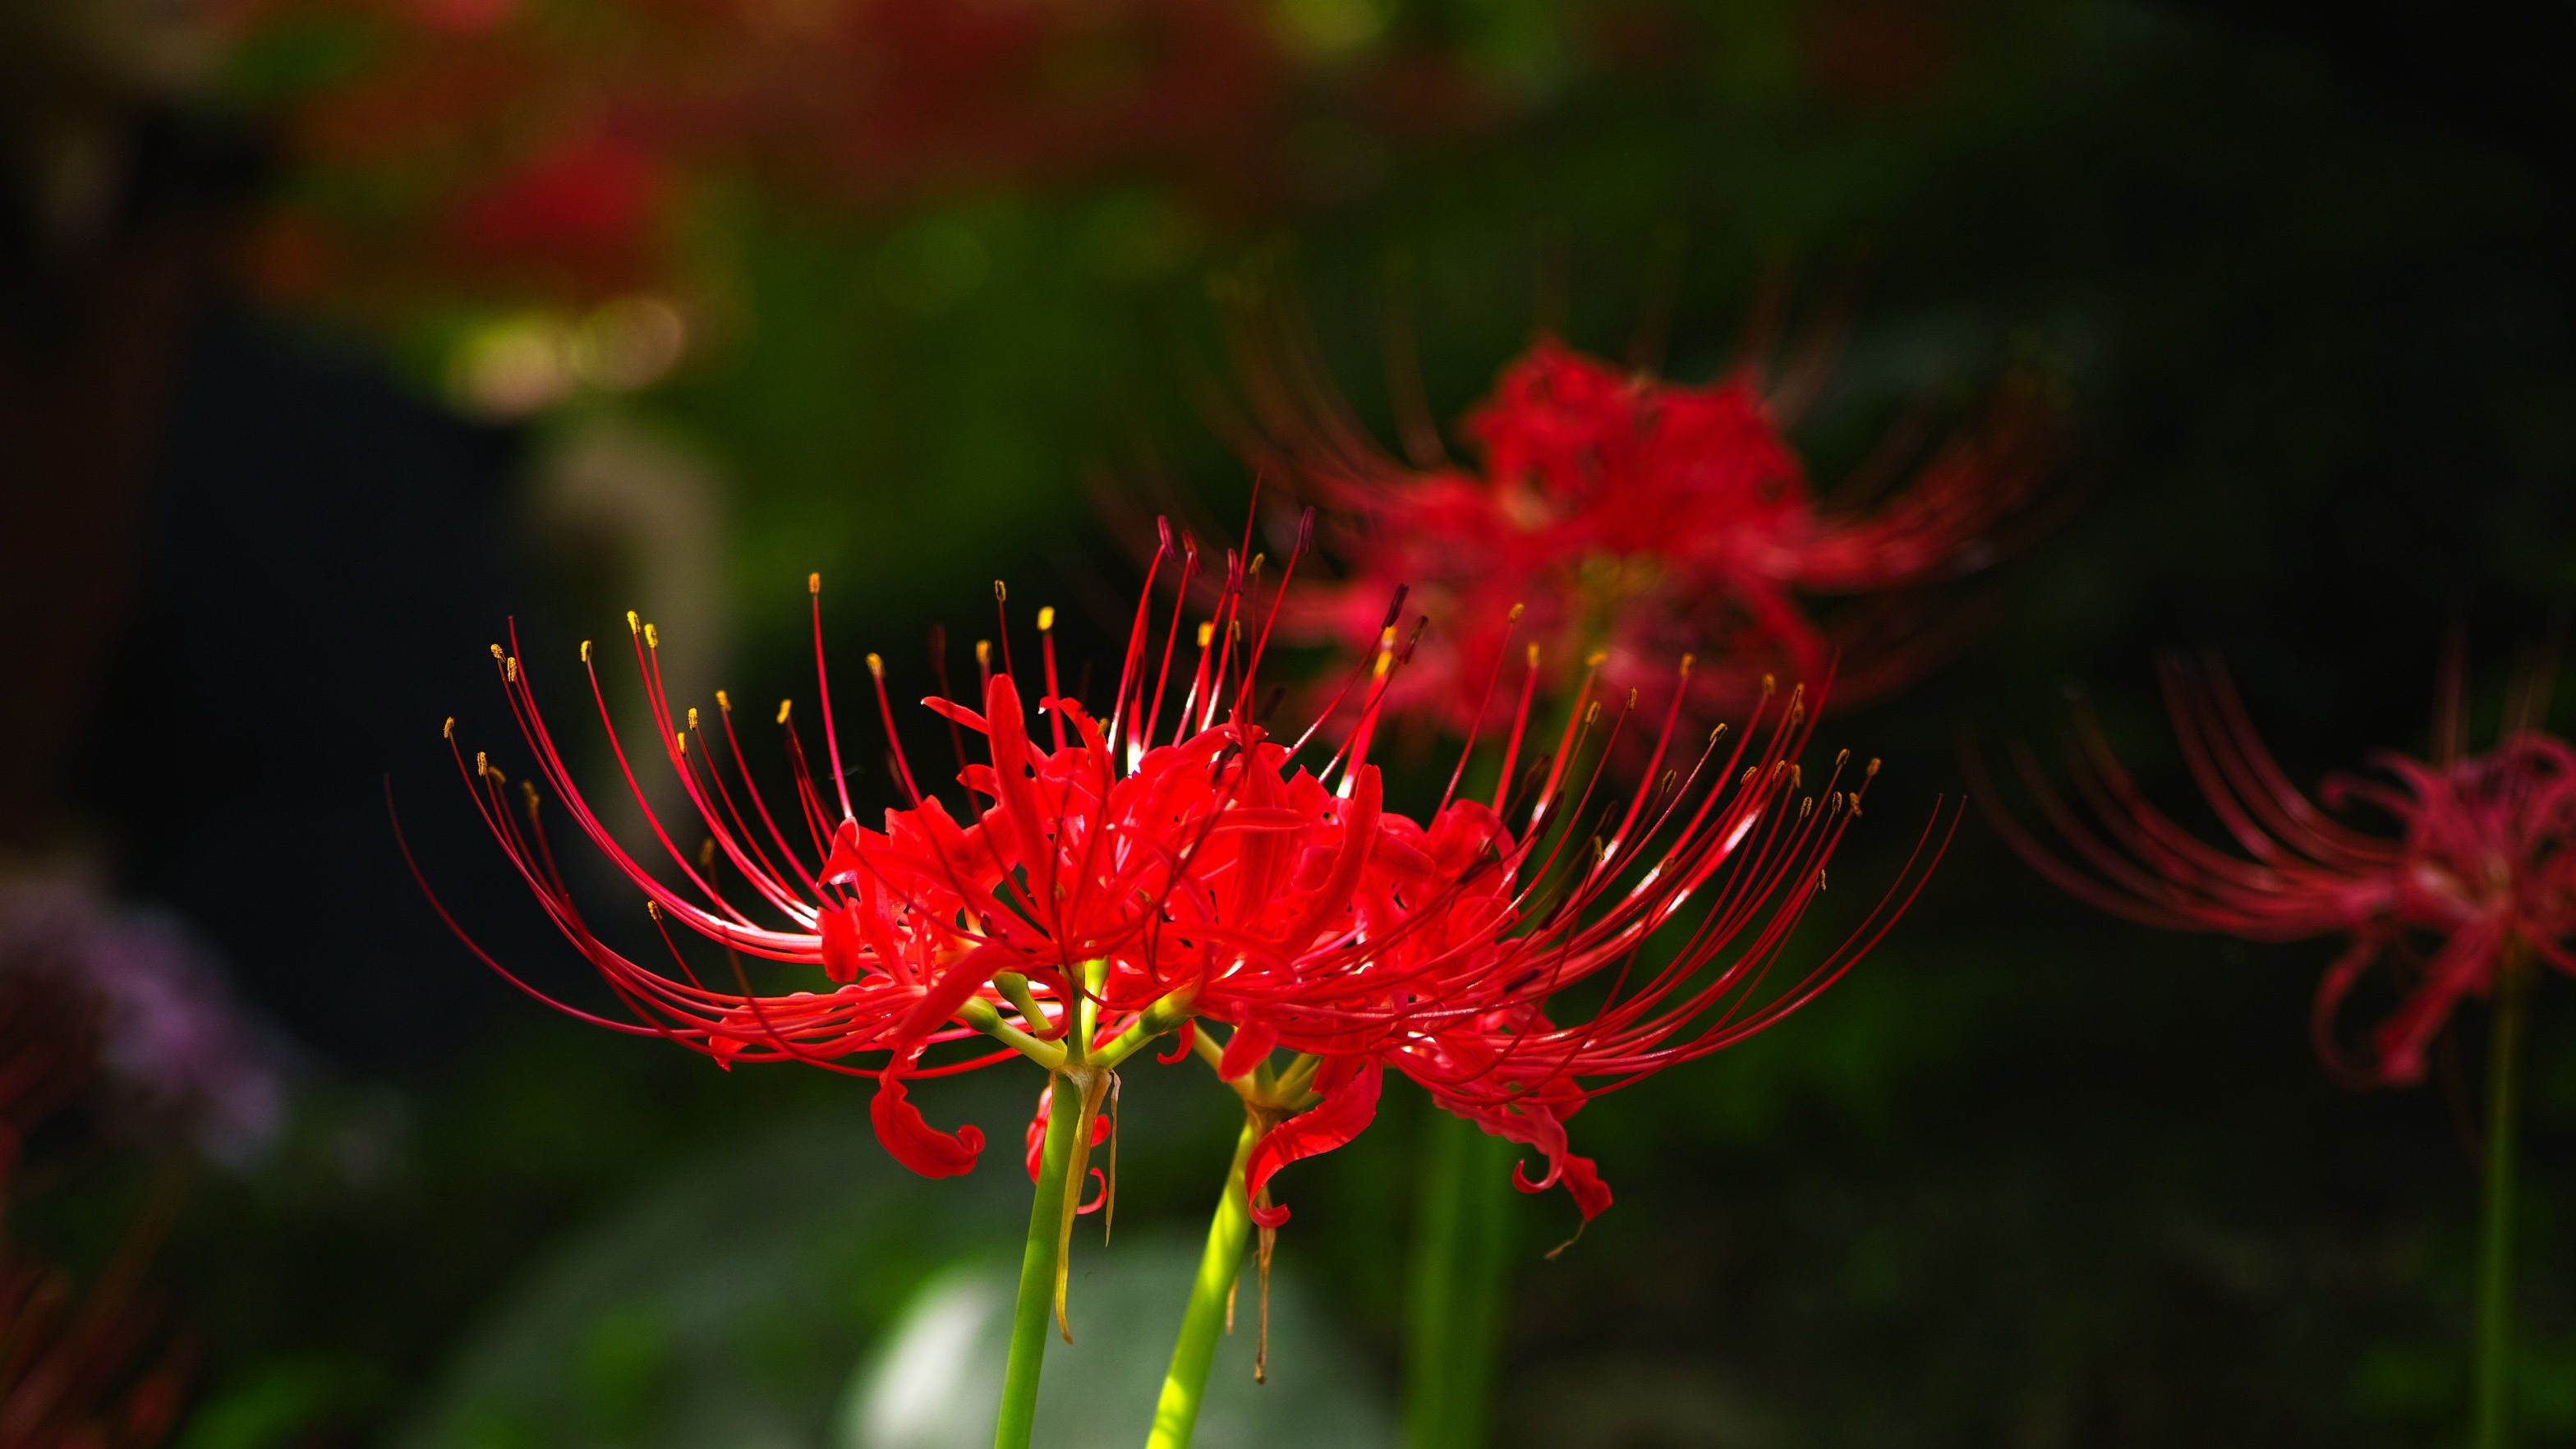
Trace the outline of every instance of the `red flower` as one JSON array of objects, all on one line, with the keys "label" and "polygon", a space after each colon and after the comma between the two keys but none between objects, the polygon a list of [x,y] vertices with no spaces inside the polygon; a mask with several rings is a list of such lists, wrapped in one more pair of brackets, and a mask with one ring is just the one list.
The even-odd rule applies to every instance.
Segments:
[{"label": "red flower", "polygon": [[624,138],[599,133],[560,143],[456,202],[453,225],[456,238],[467,253],[486,262],[499,259],[554,266],[603,287],[632,286],[647,280],[647,263],[663,213],[669,179],[663,158]]},{"label": "red flower", "polygon": [[[1530,1191],[1567,1182],[1588,1219],[1609,1201],[1588,1161],[1568,1153],[1563,1120],[1593,1096],[1752,1035],[1814,997],[1874,943],[1922,883],[1891,894],[1851,938],[1783,986],[1772,976],[1859,801],[1836,774],[1807,797],[1794,757],[1814,727],[1801,692],[1757,717],[1729,751],[1713,735],[1696,759],[1671,758],[1680,701],[1671,699],[1636,793],[1600,802],[1558,762],[1578,756],[1584,710],[1522,789],[1529,827],[1516,838],[1496,804],[1446,798],[1426,826],[1384,810],[1379,772],[1364,761],[1375,720],[1402,667],[1382,648],[1351,740],[1314,775],[1247,715],[1265,627],[1246,629],[1247,569],[1232,559],[1170,745],[1154,746],[1160,673],[1139,615],[1111,724],[1104,728],[1072,701],[1054,697],[1056,750],[1031,740],[1007,675],[993,676],[982,715],[934,700],[933,707],[990,738],[993,767],[971,766],[961,778],[987,799],[984,844],[998,851],[986,879],[1020,881],[1025,908],[992,913],[989,928],[1038,976],[1096,960],[1102,1032],[1157,1006],[1233,1028],[1222,1051],[1195,1041],[1226,1082],[1245,1082],[1283,1048],[1299,1058],[1258,1094],[1267,1107],[1298,1110],[1257,1146],[1246,1168],[1257,1220],[1274,1226],[1288,1215],[1260,1196],[1281,1166],[1350,1141],[1372,1119],[1385,1067],[1415,1078],[1446,1108],[1540,1151],[1548,1165]],[[1571,987],[1608,977],[1601,1004],[1577,1025],[1551,1025],[1541,1005]],[[1694,898],[1708,903],[1682,943],[1650,970],[1638,965],[1646,943]],[[1505,780],[1522,753],[1526,707],[1505,746]]]},{"label": "red flower", "polygon": [[[1544,337],[1504,371],[1493,394],[1463,424],[1482,466],[1448,463],[1426,418],[1406,429],[1412,469],[1380,454],[1326,389],[1315,359],[1249,339],[1245,369],[1263,434],[1246,444],[1260,461],[1309,489],[1336,519],[1331,539],[1347,570],[1344,582],[1311,590],[1282,621],[1294,637],[1351,644],[1373,637],[1378,607],[1396,585],[1410,585],[1412,606],[1436,623],[1391,704],[1460,732],[1492,720],[1479,686],[1517,604],[1553,686],[1567,688],[1595,654],[1611,692],[1659,686],[1675,656],[1694,651],[1719,663],[1693,676],[1691,712],[1709,719],[1747,706],[1766,674],[1819,679],[1839,655],[1837,700],[1848,703],[1892,692],[1931,664],[1948,641],[1918,625],[1888,597],[1978,570],[1996,557],[2044,479],[2037,411],[2023,395],[2007,394],[1984,422],[1934,455],[1902,489],[1863,510],[1820,501],[1752,376],[1739,372],[1698,388],[1619,370]],[[1811,602],[1821,595],[1877,595],[1872,604],[1819,618]]]},{"label": "red flower", "polygon": [[[2515,727],[2487,755],[2456,759],[2457,726],[2447,726],[2431,762],[2383,751],[2373,758],[2388,780],[2330,776],[2319,793],[2325,807],[2365,806],[2389,818],[2394,834],[2363,833],[2337,822],[2291,785],[2249,723],[2226,676],[2168,665],[2163,673],[2168,705],[2192,776],[2236,844],[2234,851],[2206,843],[2164,815],[2141,795],[2088,714],[2079,708],[2068,763],[2084,812],[2069,807],[2025,749],[2015,758],[2042,815],[2076,853],[2070,863],[2036,840],[1999,804],[1972,755],[1969,763],[1998,830],[2033,867],[2086,902],[2148,925],[2275,942],[2338,934],[2349,943],[2320,982],[2312,1020],[2318,1049],[2330,1069],[2350,1079],[2401,1085],[2422,1079],[2426,1050],[2461,997],[2487,995],[2506,952],[2525,947],[2563,970],[2576,970],[2564,943],[2576,927],[2576,753],[2557,738]],[[2384,962],[2398,979],[2404,999],[2370,1034],[2368,1056],[2355,1062],[2337,1044],[2337,1009],[2363,972]]]},{"label": "red flower", "polygon": [[[470,949],[519,988],[584,1020],[624,1032],[661,1035],[730,1066],[737,1061],[799,1061],[856,1074],[849,1056],[884,1053],[873,1120],[889,1152],[925,1175],[953,1175],[969,1168],[982,1139],[971,1125],[953,1136],[930,1131],[906,1100],[905,1080],[972,1069],[1009,1056],[1007,1050],[927,1069],[918,1064],[927,1047],[974,1034],[949,1022],[974,998],[1000,1000],[986,980],[995,960],[956,924],[967,882],[908,878],[901,894],[886,890],[882,867],[862,868],[846,790],[828,807],[806,763],[786,703],[778,713],[794,768],[795,808],[782,819],[748,773],[726,695],[717,694],[718,716],[734,779],[711,757],[695,708],[680,729],[659,686],[657,631],[628,615],[662,756],[682,781],[709,847],[695,856],[683,851],[648,801],[598,685],[588,642],[580,651],[609,741],[662,857],[661,874],[621,846],[578,789],[536,706],[529,673],[517,654],[493,646],[509,701],[542,780],[583,835],[641,890],[672,957],[668,969],[635,960],[608,944],[584,919],[557,867],[540,820],[540,791],[528,780],[514,801],[501,771],[479,752],[468,775],[484,820],[558,929],[570,938],[636,1020],[619,1022],[548,998],[484,952],[449,918]],[[883,853],[972,859],[973,846],[950,849],[924,836],[966,837],[933,803],[892,825]],[[724,949],[737,990],[711,985],[686,961],[667,928],[673,922]],[[809,989],[754,991],[741,958],[814,968]],[[823,714],[833,782],[843,779],[827,687]],[[728,892],[717,854],[741,884]]]},{"label": "red flower", "polygon": [[[1180,618],[1153,648],[1151,574],[1105,721],[1058,690],[1051,632],[1043,636],[1042,744],[1007,665],[984,680],[980,712],[937,697],[924,704],[987,740],[987,763],[964,766],[965,824],[919,787],[898,742],[891,758],[913,806],[886,812],[882,831],[858,825],[845,794],[819,790],[791,730],[798,811],[782,831],[743,769],[727,702],[717,699],[735,784],[711,760],[694,710],[683,728],[660,690],[655,630],[629,619],[663,758],[684,784],[708,844],[693,859],[653,817],[659,872],[630,857],[581,798],[540,720],[522,662],[496,647],[504,681],[542,778],[584,834],[645,892],[654,914],[726,949],[738,990],[711,989],[672,946],[673,970],[631,960],[589,929],[556,872],[527,786],[523,825],[496,770],[479,755],[471,771],[488,822],[549,913],[644,1025],[588,1020],[667,1036],[723,1061],[799,1059],[850,1071],[846,1057],[883,1053],[873,1119],[890,1152],[918,1170],[939,1176],[971,1167],[981,1137],[933,1131],[903,1097],[909,1077],[982,1065],[994,1055],[924,1069],[925,1048],[981,1030],[1046,1063],[1077,1028],[1089,1032],[1082,1060],[1108,1067],[1167,1029],[1197,1050],[1276,1127],[1246,1167],[1255,1199],[1281,1165],[1344,1142],[1369,1122],[1385,1066],[1415,1077],[1446,1107],[1540,1151],[1549,1165],[1534,1189],[1569,1179],[1589,1216],[1607,1201],[1587,1163],[1566,1154],[1563,1120],[1591,1095],[1739,1039],[1786,1014],[1840,974],[1903,907],[1893,894],[1854,938],[1783,989],[1763,989],[1859,801],[1836,777],[1790,806],[1803,782],[1793,757],[1812,729],[1798,691],[1771,716],[1764,745],[1710,743],[1657,782],[1680,714],[1675,694],[1641,786],[1622,803],[1567,775],[1599,711],[1583,712],[1521,780],[1521,727],[1509,737],[1495,803],[1445,798],[1426,826],[1386,811],[1368,744],[1399,667],[1391,645],[1377,656],[1357,729],[1318,769],[1300,763],[1308,739],[1279,742],[1253,717],[1251,685],[1290,571],[1258,609],[1259,566],[1231,554],[1216,610],[1176,678]],[[1577,1026],[1557,1027],[1540,1013],[1549,997],[1607,974],[1601,1005]],[[753,991],[742,957],[819,970],[823,991]],[[1696,897],[1708,905],[1671,954],[1643,967],[1639,952]],[[1180,559],[1179,598],[1194,597],[1195,544]],[[835,722],[826,704],[825,745],[840,780]],[[1525,807],[1528,826],[1515,837],[1502,816]],[[1267,1064],[1280,1048],[1300,1055],[1275,1074]],[[1232,1029],[1221,1050],[1199,1021]]]}]

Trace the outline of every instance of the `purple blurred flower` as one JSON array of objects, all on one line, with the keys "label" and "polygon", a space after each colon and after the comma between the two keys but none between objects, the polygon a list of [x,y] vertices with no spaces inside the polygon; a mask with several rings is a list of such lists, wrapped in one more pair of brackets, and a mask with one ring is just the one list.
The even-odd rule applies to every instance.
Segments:
[{"label": "purple blurred flower", "polygon": [[76,883],[49,881],[0,884],[0,973],[54,972],[74,985],[98,1010],[102,1063],[134,1112],[185,1131],[212,1160],[237,1168],[253,1159],[275,1138],[285,1116],[284,1041],[237,1000],[226,972],[211,949],[172,913],[148,907],[121,906]]}]

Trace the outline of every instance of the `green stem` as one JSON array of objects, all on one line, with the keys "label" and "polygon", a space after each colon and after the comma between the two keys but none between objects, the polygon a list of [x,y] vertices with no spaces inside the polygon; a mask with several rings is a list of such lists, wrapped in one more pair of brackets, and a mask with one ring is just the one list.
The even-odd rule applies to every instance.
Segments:
[{"label": "green stem", "polygon": [[1186,1449],[1193,1434],[1219,1337],[1226,1331],[1229,1307],[1251,1227],[1243,1174],[1251,1152],[1263,1133],[1259,1122],[1248,1115],[1221,1193],[1155,1414],[1147,1449]]},{"label": "green stem", "polygon": [[2499,963],[2488,1055],[2488,1119],[2476,1296],[2471,1443],[2474,1449],[2503,1449],[2509,1440],[2512,1292],[2511,1239],[2517,1164],[2518,1111],[2523,1040],[2531,975],[2527,952],[2515,942]]},{"label": "green stem", "polygon": [[1445,1112],[1434,1112],[1421,1217],[1414,1234],[1405,1365],[1405,1425],[1407,1449],[1485,1449],[1508,1273],[1511,1144]]},{"label": "green stem", "polygon": [[1070,1075],[1059,1071],[1052,1078],[1049,1118],[1033,1200],[1016,1301],[1002,1400],[995,1431],[995,1449],[1027,1449],[1033,1428],[1042,1360],[1046,1348],[1058,1270],[1067,1174],[1084,1121],[1081,1085]]}]

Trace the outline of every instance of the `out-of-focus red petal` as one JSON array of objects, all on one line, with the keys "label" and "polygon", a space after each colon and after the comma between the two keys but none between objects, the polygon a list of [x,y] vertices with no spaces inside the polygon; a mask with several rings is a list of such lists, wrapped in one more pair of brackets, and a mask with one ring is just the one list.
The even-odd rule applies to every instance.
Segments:
[{"label": "out-of-focus red petal", "polygon": [[2489,989],[2504,945],[2505,925],[2501,920],[2476,922],[2455,934],[2427,967],[2423,981],[2373,1034],[2372,1041],[2379,1054],[2378,1074],[2387,1083],[2401,1085],[2422,1081],[2426,1071],[2425,1054],[2457,1001],[2464,995]]},{"label": "out-of-focus red petal", "polygon": [[1593,1159],[1569,1153],[1562,1162],[1562,1182],[1574,1199],[1584,1221],[1589,1222],[1612,1204],[1613,1194],[1600,1177]]}]

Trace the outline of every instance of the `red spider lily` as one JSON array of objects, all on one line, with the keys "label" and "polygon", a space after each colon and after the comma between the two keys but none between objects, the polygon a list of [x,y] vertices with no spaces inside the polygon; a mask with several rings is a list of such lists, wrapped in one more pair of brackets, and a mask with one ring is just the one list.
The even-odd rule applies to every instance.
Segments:
[{"label": "red spider lily", "polygon": [[[2338,934],[2349,942],[2320,982],[2313,1015],[2315,1044],[2330,1070],[2355,1082],[2412,1083],[2423,1078],[2427,1049],[2463,996],[2487,997],[2507,952],[2524,947],[2563,970],[2576,971],[2565,945],[2576,919],[2576,752],[2557,739],[2517,725],[2486,755],[2459,758],[2456,702],[2447,706],[2432,761],[2382,751],[2372,758],[2387,780],[2329,776],[2318,795],[2328,810],[2363,805],[2394,822],[2394,835],[2365,833],[2337,822],[2291,784],[2254,732],[2226,675],[2168,663],[2162,672],[2168,706],[2193,777],[2235,844],[2236,852],[2206,843],[2147,802],[2080,705],[2066,759],[2083,811],[2062,799],[2026,748],[2015,759],[2043,817],[2074,850],[2072,863],[2036,840],[2002,807],[1970,756],[1988,812],[2013,848],[2051,880],[2090,904],[2145,924],[2275,942]],[[2334,1018],[2349,990],[2372,965],[2385,963],[2405,993],[2397,1009],[2370,1033],[2368,1056],[2356,1061],[2338,1044]]]},{"label": "red spider lily", "polygon": [[[1895,884],[1841,944],[1776,981],[1793,930],[1825,886],[1825,864],[1859,809],[1860,794],[1878,767],[1870,761],[1856,787],[1844,788],[1847,751],[1815,794],[1805,794],[1796,756],[1814,729],[1800,690],[1769,719],[1764,745],[1751,748],[1766,722],[1761,707],[1730,751],[1719,751],[1720,731],[1686,767],[1655,777],[1670,756],[1685,690],[1673,689],[1641,783],[1621,807],[1615,800],[1585,821],[1595,775],[1567,808],[1559,762],[1580,753],[1576,725],[1570,722],[1521,838],[1505,833],[1496,811],[1470,801],[1446,807],[1430,831],[1435,856],[1476,847],[1499,863],[1474,910],[1438,919],[1437,927],[1473,930],[1479,968],[1439,995],[1414,995],[1401,976],[1329,1003],[1292,999],[1262,1022],[1285,1043],[1317,1055],[1319,1107],[1267,1137],[1247,1167],[1255,1191],[1284,1163],[1348,1142],[1373,1116],[1380,1066],[1391,1066],[1428,1090],[1437,1104],[1492,1134],[1537,1149],[1546,1167],[1537,1180],[1516,1168],[1516,1185],[1534,1193],[1564,1183],[1587,1222],[1611,1202],[1592,1162],[1569,1151],[1565,1120],[1591,1099],[1742,1040],[1778,1022],[1825,990],[1878,941],[1920,890],[1948,838],[1935,821]],[[1544,1005],[1571,995],[1595,1000],[1579,1022],[1553,1023]],[[1265,1227],[1286,1219],[1286,1209],[1255,1210]]]},{"label": "red spider lily", "polygon": [[[581,657],[615,757],[676,883],[664,880],[620,844],[580,793],[539,712],[519,656],[494,645],[508,699],[542,779],[583,834],[641,891],[672,955],[669,969],[638,962],[604,941],[585,921],[554,860],[539,818],[541,794],[530,780],[513,803],[503,774],[478,753],[470,775],[484,820],[550,917],[639,1020],[619,1021],[551,1001],[458,933],[481,959],[522,989],[587,1021],[625,1032],[661,1035],[721,1062],[797,1060],[855,1074],[844,1058],[873,1051],[887,1054],[872,1117],[889,1151],[925,1175],[952,1175],[969,1169],[982,1138],[971,1126],[952,1136],[931,1131],[906,1101],[906,1079],[966,1070],[1008,1057],[1009,1050],[929,1069],[917,1065],[927,1047],[973,1034],[948,1022],[978,990],[1000,1001],[973,968],[995,964],[957,924],[968,882],[914,881],[902,895],[883,890],[881,869],[861,869],[826,681],[818,676],[837,812],[819,794],[784,703],[778,712],[794,768],[795,810],[783,822],[748,773],[726,695],[716,697],[733,780],[713,761],[687,753],[699,712],[680,730],[660,687],[657,631],[628,616],[661,752],[683,783],[710,847],[694,859],[681,850],[649,802],[611,717],[585,642]],[[964,834],[933,802],[890,823],[883,854],[972,859]],[[726,949],[740,990],[709,986],[688,964],[666,929],[673,922]],[[753,991],[740,964],[741,957],[817,968],[824,990]],[[715,862],[718,850],[743,884],[728,896]],[[821,670],[819,580],[814,611]],[[956,845],[917,839],[926,832],[955,839]]]},{"label": "red spider lily", "polygon": [[[1310,775],[1245,712],[1266,626],[1250,635],[1239,666],[1211,642],[1239,633],[1248,571],[1232,562],[1197,662],[1175,744],[1154,748],[1141,614],[1111,724],[1104,729],[1071,700],[1051,697],[1057,749],[1032,741],[1006,674],[992,677],[983,715],[932,700],[957,723],[988,736],[993,764],[966,770],[967,785],[996,803],[983,818],[999,879],[1017,879],[1027,909],[992,913],[993,931],[1038,973],[1065,975],[1078,960],[1103,962],[1096,992],[1104,1023],[1130,1021],[1158,1004],[1233,1029],[1214,1062],[1221,1079],[1241,1083],[1282,1047],[1302,1057],[1265,1095],[1270,1106],[1305,1109],[1267,1134],[1246,1166],[1253,1198],[1286,1163],[1345,1143],[1370,1121],[1385,1065],[1416,1078],[1446,1108],[1542,1152],[1548,1167],[1531,1191],[1568,1181],[1588,1219],[1609,1201],[1589,1163],[1567,1153],[1563,1119],[1591,1096],[1742,1039],[1809,1001],[1883,934],[1912,892],[1892,893],[1853,936],[1784,989],[1763,990],[1858,804],[1837,776],[1791,810],[1802,776],[1792,760],[1813,729],[1798,695],[1772,716],[1766,745],[1755,754],[1750,727],[1728,754],[1709,746],[1657,785],[1680,713],[1676,690],[1640,789],[1593,815],[1589,784],[1569,806],[1564,761],[1580,755],[1579,719],[1557,744],[1521,838],[1506,831],[1498,802],[1445,799],[1427,827],[1384,811],[1379,773],[1364,761],[1372,726],[1397,673],[1391,646],[1380,652],[1359,726],[1337,757]],[[1549,997],[1607,977],[1602,1002],[1581,1025],[1556,1028],[1539,1011]],[[1709,903],[1658,966],[1639,969],[1646,944],[1696,896]],[[1142,714],[1148,722],[1122,762],[1115,741]],[[1239,678],[1226,720],[1213,722],[1226,682]],[[1585,821],[1603,828],[1587,854],[1574,830]],[[1274,1226],[1287,1211],[1261,1205],[1255,1219]],[[1525,706],[1506,753],[1521,754]],[[937,868],[942,879],[967,873],[963,860]],[[1551,809],[1568,824],[1545,833]]]},{"label": "red spider lily", "polygon": [[[683,727],[661,690],[656,631],[629,618],[659,750],[687,793],[707,844],[692,858],[653,810],[612,724],[608,735],[664,863],[650,869],[620,845],[580,795],[538,714],[525,666],[496,645],[503,682],[541,777],[585,836],[644,891],[655,916],[725,948],[738,990],[709,986],[672,945],[673,969],[646,965],[615,950],[585,923],[555,868],[528,784],[522,814],[485,758],[466,768],[488,824],[554,921],[644,1024],[588,1020],[672,1039],[724,1061],[797,1059],[856,1073],[848,1057],[883,1053],[873,1119],[891,1153],[932,1176],[967,1170],[981,1135],[932,1130],[903,1098],[906,1079],[987,1064],[1006,1052],[925,1069],[924,1049],[981,1030],[1046,1063],[1077,1029],[1089,1037],[1080,1059],[1112,1064],[1164,1029],[1184,1033],[1171,1061],[1194,1048],[1278,1125],[1246,1166],[1254,1197],[1285,1163],[1341,1143],[1367,1124],[1385,1065],[1418,1078],[1447,1107],[1546,1156],[1542,1187],[1570,1177],[1588,1216],[1607,1201],[1588,1165],[1566,1154],[1562,1120],[1591,1095],[1742,1038],[1792,1011],[1849,967],[1912,897],[1893,892],[1855,936],[1784,989],[1765,988],[1859,799],[1835,778],[1790,809],[1803,780],[1793,758],[1813,730],[1800,694],[1723,753],[1718,736],[1656,783],[1680,714],[1675,690],[1645,780],[1621,807],[1568,777],[1598,710],[1569,721],[1554,755],[1532,767],[1526,830],[1503,827],[1535,675],[1527,676],[1495,803],[1445,798],[1427,826],[1387,812],[1368,744],[1400,663],[1390,643],[1375,659],[1357,729],[1317,770],[1298,763],[1309,739],[1280,743],[1253,717],[1252,681],[1297,558],[1258,609],[1259,564],[1233,553],[1183,686],[1175,670],[1183,605],[1153,647],[1153,580],[1176,556],[1166,533],[1105,720],[1059,690],[1051,632],[1043,635],[1045,744],[1032,731],[1007,660],[984,680],[980,712],[939,697],[923,703],[986,741],[988,762],[963,767],[968,823],[921,789],[894,733],[880,665],[871,657],[896,778],[914,803],[868,830],[850,810],[828,690],[822,718],[834,795],[827,800],[790,730],[796,810],[783,830],[744,768],[728,702],[717,697],[732,780],[712,758],[694,710]],[[742,958],[819,969],[826,991],[754,991]],[[1541,1004],[1578,987],[1602,1001],[1579,1026],[1549,1025]],[[1178,598],[1194,598],[1195,544],[1179,555]],[[1221,1050],[1197,1029],[1199,1019],[1232,1028]],[[1301,1055],[1281,1074],[1267,1066],[1279,1048]],[[1109,1085],[1091,1080],[1087,1113]]]},{"label": "red spider lily", "polygon": [[[1595,662],[1612,691],[1659,686],[1673,657],[1695,651],[1720,663],[1692,675],[1690,712],[1711,719],[1745,707],[1766,675],[1818,678],[1834,664],[1840,703],[1860,702],[1899,689],[1940,657],[1955,631],[1918,624],[1903,595],[1984,568],[2010,543],[2046,477],[2039,408],[2020,390],[2007,391],[1983,421],[1932,455],[1904,486],[1867,507],[1840,507],[1817,497],[1754,375],[1742,370],[1698,388],[1621,370],[1543,336],[1503,372],[1493,396],[1467,417],[1462,431],[1482,456],[1473,468],[1450,462],[1426,417],[1404,429],[1411,467],[1390,458],[1365,436],[1292,326],[1238,328],[1238,348],[1259,432],[1243,438],[1253,457],[1309,490],[1336,519],[1331,541],[1347,570],[1344,582],[1310,590],[1282,620],[1291,637],[1346,644],[1368,637],[1373,607],[1397,583],[1411,586],[1413,606],[1439,623],[1391,705],[1459,732],[1492,721],[1478,686],[1516,604],[1558,690]],[[1820,618],[1811,602],[1829,594],[1872,596]]]}]

